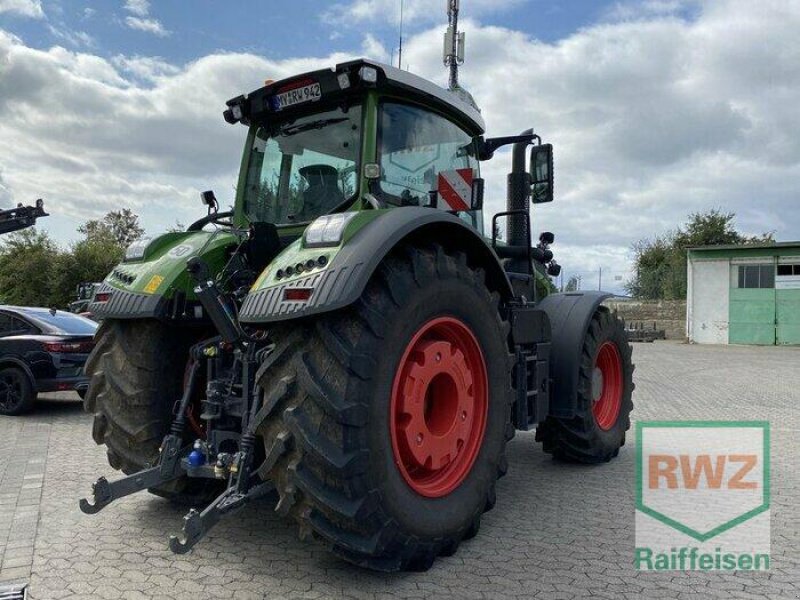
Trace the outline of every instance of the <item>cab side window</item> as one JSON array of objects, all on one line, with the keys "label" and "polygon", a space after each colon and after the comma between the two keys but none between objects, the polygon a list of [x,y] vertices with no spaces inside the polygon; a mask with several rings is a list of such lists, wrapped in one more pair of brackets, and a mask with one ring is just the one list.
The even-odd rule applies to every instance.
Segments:
[{"label": "cab side window", "polygon": [[[423,109],[404,104],[387,102],[382,104],[380,123],[379,146],[379,158],[381,169],[380,189],[383,200],[393,205],[428,205],[429,192],[437,190],[438,173],[471,167],[474,177],[479,177],[479,163],[474,157],[474,143],[471,136],[449,120]],[[463,213],[462,218],[478,227],[482,220],[476,213]]]}]

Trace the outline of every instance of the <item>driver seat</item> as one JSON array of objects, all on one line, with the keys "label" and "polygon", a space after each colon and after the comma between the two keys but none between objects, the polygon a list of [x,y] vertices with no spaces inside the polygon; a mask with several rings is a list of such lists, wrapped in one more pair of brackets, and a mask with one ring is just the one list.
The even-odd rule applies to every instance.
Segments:
[{"label": "driver seat", "polygon": [[339,171],[331,165],[323,164],[316,164],[300,168],[298,172],[309,184],[302,194],[302,211],[303,220],[312,219],[327,213],[346,200],[339,186]]}]

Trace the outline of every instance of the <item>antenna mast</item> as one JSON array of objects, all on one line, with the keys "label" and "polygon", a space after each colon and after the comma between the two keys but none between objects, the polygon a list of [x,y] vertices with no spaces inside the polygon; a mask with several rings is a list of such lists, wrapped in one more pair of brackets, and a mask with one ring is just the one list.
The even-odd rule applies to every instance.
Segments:
[{"label": "antenna mast", "polygon": [[458,80],[458,66],[464,63],[465,49],[465,34],[458,32],[458,26],[459,0],[447,0],[448,22],[448,26],[445,33],[444,46],[444,65],[449,67],[450,71],[449,78],[449,89],[454,90],[459,87]]},{"label": "antenna mast", "polygon": [[400,10],[399,39],[398,62],[398,68],[402,69],[402,55],[403,33],[403,26],[404,0],[400,0]]}]

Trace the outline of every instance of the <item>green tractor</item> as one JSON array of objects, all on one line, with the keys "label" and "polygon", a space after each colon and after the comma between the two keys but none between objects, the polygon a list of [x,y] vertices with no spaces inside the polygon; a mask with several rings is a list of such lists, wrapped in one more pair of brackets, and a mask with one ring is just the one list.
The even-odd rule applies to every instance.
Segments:
[{"label": "green tractor", "polygon": [[[514,137],[486,138],[481,113],[460,89],[446,90],[408,72],[364,59],[274,82],[227,103],[226,122],[244,124],[248,130],[233,210],[220,213],[214,193],[201,194],[209,213],[184,231],[137,242],[96,291],[89,310],[102,321],[86,371],[92,377],[84,407],[94,415],[93,439],[106,446],[110,465],[129,475],[112,483],[101,477],[80,509],[93,514],[120,497],[145,489],[199,507],[186,514],[182,535],[170,538],[172,551],[187,552],[221,518],[233,514],[256,497],[272,492],[277,512],[297,522],[302,535],[320,539],[345,560],[379,570],[423,569],[477,533],[482,514],[495,505],[497,480],[507,471],[506,444],[518,430],[536,429],[536,439],[556,458],[587,463],[605,462],[617,455],[630,423],[633,365],[623,322],[600,303],[610,295],[598,292],[552,293],[549,276],[559,275],[546,231],[532,244],[529,205],[553,199],[552,148],[530,130]],[[492,235],[484,234],[482,163],[504,145],[513,145],[506,211],[492,216]],[[505,240],[498,239],[500,220],[507,222]]]}]

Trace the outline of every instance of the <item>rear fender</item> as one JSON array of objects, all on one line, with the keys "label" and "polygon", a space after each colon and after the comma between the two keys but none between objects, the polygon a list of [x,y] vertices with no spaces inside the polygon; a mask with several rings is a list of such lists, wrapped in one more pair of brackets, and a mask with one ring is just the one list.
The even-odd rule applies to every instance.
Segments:
[{"label": "rear fender", "polygon": [[[98,319],[110,318],[123,319],[182,317],[190,319],[194,317],[193,313],[170,314],[175,311],[172,301],[179,294],[184,307],[196,299],[186,268],[187,260],[198,255],[207,262],[213,275],[222,269],[227,259],[227,252],[237,241],[236,236],[228,232],[214,234],[210,231],[167,233],[150,241],[145,248],[142,259],[124,261],[116,266],[100,285],[96,287],[93,299],[86,308]],[[108,295],[106,301],[97,301],[98,295],[104,299]]]},{"label": "rear fender", "polygon": [[[302,239],[296,242],[273,262],[260,276],[245,300],[240,312],[240,321],[247,323],[265,323],[286,320],[338,310],[355,302],[361,295],[377,267],[392,250],[407,243],[423,246],[435,241],[449,250],[459,250],[466,253],[471,264],[482,268],[486,274],[487,286],[499,292],[504,301],[512,296],[511,285],[495,253],[475,229],[454,215],[436,209],[419,207],[402,207],[386,210],[362,211],[348,226],[344,233],[344,244],[337,248],[302,249]],[[304,259],[311,259],[318,255],[325,255],[327,263],[324,268],[314,267],[307,273],[289,277],[279,276],[279,269],[283,274],[285,265],[302,264]],[[311,289],[310,298],[301,301],[287,299],[286,289]]]},{"label": "rear fender", "polygon": [[550,362],[551,394],[549,415],[561,418],[570,418],[575,415],[577,400],[579,371],[583,342],[592,317],[604,299],[613,295],[598,291],[587,291],[550,294],[539,303],[536,308],[545,312],[549,317],[552,335]]}]

